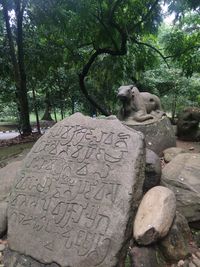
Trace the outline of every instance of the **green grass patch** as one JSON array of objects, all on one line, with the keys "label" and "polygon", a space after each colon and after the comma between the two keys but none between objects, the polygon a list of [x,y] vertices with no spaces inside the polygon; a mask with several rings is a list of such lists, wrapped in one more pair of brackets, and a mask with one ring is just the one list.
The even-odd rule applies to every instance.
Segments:
[{"label": "green grass patch", "polygon": [[27,149],[31,149],[35,142],[29,142],[31,143],[19,144],[14,145],[7,147],[1,147],[0,150],[0,161],[3,161],[11,158],[16,157],[25,150]]},{"label": "green grass patch", "polygon": [[11,122],[7,123],[1,123],[0,126],[0,131],[9,131],[13,130],[17,131],[18,129],[18,125],[17,124],[9,123]]}]

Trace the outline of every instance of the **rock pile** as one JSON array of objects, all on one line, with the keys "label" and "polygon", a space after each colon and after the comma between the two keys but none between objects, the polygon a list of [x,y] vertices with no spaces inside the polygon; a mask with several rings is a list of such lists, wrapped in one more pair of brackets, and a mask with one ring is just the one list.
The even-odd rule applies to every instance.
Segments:
[{"label": "rock pile", "polygon": [[172,149],[164,152],[168,163],[161,171],[160,158],[152,151],[145,148],[142,134],[126,127],[116,119],[92,119],[79,114],[75,115],[57,124],[42,137],[38,141],[23,162],[15,162],[5,167],[0,170],[0,238],[4,236],[8,226],[8,235],[9,245],[4,252],[4,263],[6,267],[24,267],[28,266],[47,267],[96,267],[105,267],[122,266],[128,249],[131,261],[127,267],[165,267],[169,266],[178,267],[200,267],[200,252],[194,242],[188,224],[198,231],[200,227],[200,154],[186,153],[181,150]]}]

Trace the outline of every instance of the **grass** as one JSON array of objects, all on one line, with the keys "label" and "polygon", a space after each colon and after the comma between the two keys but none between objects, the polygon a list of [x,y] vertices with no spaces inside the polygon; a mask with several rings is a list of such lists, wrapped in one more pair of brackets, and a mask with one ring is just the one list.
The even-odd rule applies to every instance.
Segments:
[{"label": "grass", "polygon": [[8,160],[16,157],[24,151],[24,150],[31,149],[34,143],[35,142],[29,142],[31,143],[19,144],[14,145],[7,147],[1,147],[0,152],[0,163],[2,163]]},{"label": "grass", "polygon": [[[17,120],[12,119],[12,121],[10,117],[5,117],[5,118],[0,120],[0,131],[1,131],[17,130],[18,128],[18,124]],[[35,124],[36,122],[36,118],[34,113],[30,113],[30,120],[31,124]],[[57,121],[60,121],[61,119],[61,114],[59,113],[56,114],[57,118]],[[39,114],[39,118],[40,120],[43,115],[43,112],[40,112]],[[51,112],[52,119],[55,120],[54,114],[52,113]]]}]

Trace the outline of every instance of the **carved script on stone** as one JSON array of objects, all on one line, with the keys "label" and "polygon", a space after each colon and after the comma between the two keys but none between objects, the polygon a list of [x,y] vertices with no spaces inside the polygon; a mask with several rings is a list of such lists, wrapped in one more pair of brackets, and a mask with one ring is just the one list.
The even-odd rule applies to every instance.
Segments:
[{"label": "carved script on stone", "polygon": [[143,174],[138,163],[142,161],[143,143],[141,135],[134,131],[126,129],[118,120],[103,120],[91,119],[80,114],[76,114],[57,124],[36,143],[24,162],[21,172],[18,176],[10,199],[9,210],[9,240],[11,248],[24,254],[29,255],[43,263],[55,262],[63,266],[88,266],[115,266],[118,260],[116,256],[122,248],[127,229],[127,223],[131,215],[130,211],[136,188],[132,189]]}]

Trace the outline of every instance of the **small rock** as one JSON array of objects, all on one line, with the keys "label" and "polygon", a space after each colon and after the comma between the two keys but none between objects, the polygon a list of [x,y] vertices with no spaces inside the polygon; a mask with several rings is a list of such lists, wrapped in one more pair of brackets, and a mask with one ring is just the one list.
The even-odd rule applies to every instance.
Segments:
[{"label": "small rock", "polygon": [[7,202],[3,201],[1,202],[0,203],[0,237],[2,237],[5,233],[7,229],[7,204],[8,206]]},{"label": "small rock", "polygon": [[159,267],[166,266],[166,265],[157,247],[154,246],[150,247],[136,247],[136,246],[131,249],[129,255],[130,253],[132,263],[131,267]]},{"label": "small rock", "polygon": [[190,147],[189,150],[194,150],[195,148],[194,147]]},{"label": "small rock", "polygon": [[185,153],[186,151],[184,149],[177,147],[173,147],[166,149],[163,151],[165,163],[166,161],[167,163],[169,162],[175,157],[179,154],[181,153]]},{"label": "small rock", "polygon": [[200,258],[199,258],[194,254],[192,254],[192,262],[198,267],[200,267]]},{"label": "small rock", "polygon": [[176,212],[176,216],[171,227],[167,236],[163,238],[160,242],[160,248],[167,261],[172,262],[176,262],[180,260],[184,259],[190,255],[190,252],[189,243],[191,239],[191,233],[186,218],[182,215],[180,213]]},{"label": "small rock", "polygon": [[200,230],[200,224],[196,223],[200,221],[200,184],[199,180],[200,168],[200,154],[196,153],[183,153],[178,155],[168,164],[164,167],[162,171],[161,184],[167,187],[172,190],[175,194],[177,203],[177,209],[180,213],[184,215],[189,223],[195,224],[192,226]]},{"label": "small rock", "polygon": [[189,265],[189,267],[199,267],[194,264],[194,263],[190,262]]},{"label": "small rock", "polygon": [[200,248],[199,251],[196,252],[197,257],[200,258]]},{"label": "small rock", "polygon": [[0,169],[0,201],[1,201],[5,200],[10,193],[12,187],[14,183],[17,172],[20,170],[22,163],[21,161],[17,161],[10,163],[3,168]]},{"label": "small rock", "polygon": [[172,224],[175,215],[176,209],[176,201],[175,196],[173,192],[167,188],[160,186],[156,186],[149,190],[144,196],[140,204],[135,218],[133,230],[133,234],[136,241],[141,245],[147,245],[152,243],[167,235],[168,231]]},{"label": "small rock", "polygon": [[0,244],[0,252],[1,252],[5,249],[5,245],[4,244]]},{"label": "small rock", "polygon": [[151,188],[160,184],[161,174],[161,164],[160,159],[156,153],[149,149],[146,149],[146,156],[145,175],[145,180],[143,186],[143,192],[145,193]]},{"label": "small rock", "polygon": [[184,261],[182,260],[180,260],[177,265],[179,267],[185,266],[184,265]]}]

